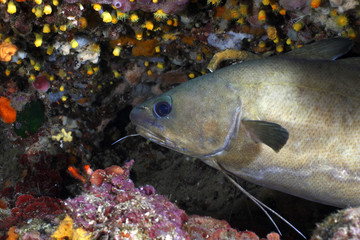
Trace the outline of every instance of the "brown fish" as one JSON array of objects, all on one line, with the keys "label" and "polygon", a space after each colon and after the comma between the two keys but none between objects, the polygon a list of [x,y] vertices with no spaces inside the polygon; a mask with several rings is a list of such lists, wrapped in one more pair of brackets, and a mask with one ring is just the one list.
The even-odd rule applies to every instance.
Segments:
[{"label": "brown fish", "polygon": [[210,166],[221,169],[254,183],[314,201],[339,207],[360,206],[360,58],[333,60],[345,53],[351,48],[352,42],[344,37],[317,42],[282,56],[248,61],[227,67],[189,81],[161,95],[147,101],[134,108],[130,115],[131,120],[140,135],[163,146],[188,155],[199,158]]}]

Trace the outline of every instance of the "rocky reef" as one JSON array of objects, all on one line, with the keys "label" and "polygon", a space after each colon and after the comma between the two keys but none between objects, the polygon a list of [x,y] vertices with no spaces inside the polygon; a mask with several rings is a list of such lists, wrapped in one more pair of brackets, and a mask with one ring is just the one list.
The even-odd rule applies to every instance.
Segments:
[{"label": "rocky reef", "polygon": [[[0,239],[40,239],[51,236],[59,229],[70,229],[67,238],[78,238],[140,234],[164,237],[168,235],[196,239],[225,236],[248,236],[251,240],[255,235],[264,236],[275,229],[260,211],[232,187],[221,174],[197,161],[147,142],[141,138],[130,138],[120,144],[110,145],[119,138],[136,131],[127,118],[132,107],[179,84],[218,68],[237,62],[244,58],[243,52],[262,57],[282,54],[314,41],[338,36],[349,37],[359,44],[360,8],[357,0],[191,0],[62,0],[0,0],[0,235]],[[335,209],[264,189],[242,182],[246,189],[286,217],[308,236],[320,220]],[[116,172],[117,178],[109,176],[109,166],[123,165],[123,173]],[[296,239],[296,233],[281,224],[285,239]],[[147,205],[148,215],[144,209],[121,210],[119,206],[135,208],[132,204]],[[129,177],[130,166],[124,163],[134,159],[131,181]],[[79,200],[86,201],[87,211],[80,211]],[[144,231],[144,221],[148,221],[152,233]],[[92,173],[82,168],[88,165],[97,170]],[[215,54],[219,53],[214,65],[208,66]],[[358,55],[360,50],[356,47],[349,55]],[[160,209],[159,203],[169,208]],[[103,206],[99,210],[94,204]],[[226,219],[226,223],[217,219]]]}]

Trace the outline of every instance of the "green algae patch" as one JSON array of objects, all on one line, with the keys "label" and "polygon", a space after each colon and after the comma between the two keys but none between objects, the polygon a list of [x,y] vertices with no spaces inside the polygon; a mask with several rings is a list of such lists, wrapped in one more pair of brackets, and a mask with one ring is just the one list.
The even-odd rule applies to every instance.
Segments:
[{"label": "green algae patch", "polygon": [[45,121],[45,115],[44,113],[45,107],[41,100],[36,100],[38,101],[33,101],[25,105],[23,110],[22,111],[17,113],[17,119],[15,123],[15,127],[14,130],[17,135],[22,137],[24,138],[29,136],[37,132],[40,127],[42,126]]}]

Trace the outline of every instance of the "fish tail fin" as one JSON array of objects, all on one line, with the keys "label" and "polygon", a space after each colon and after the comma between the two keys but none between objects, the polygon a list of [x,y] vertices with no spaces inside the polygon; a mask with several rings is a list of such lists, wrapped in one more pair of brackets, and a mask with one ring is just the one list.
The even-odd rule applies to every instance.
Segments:
[{"label": "fish tail fin", "polygon": [[291,227],[292,228],[300,235],[305,239],[307,238],[294,226],[287,220],[278,213],[259,200],[248,192],[242,187],[231,177],[229,175],[225,169],[216,161],[214,161],[215,164],[226,177],[231,182],[242,192],[256,204],[266,215],[275,227],[280,236],[281,235],[282,235],[280,230],[273,219],[268,212],[269,211]]}]

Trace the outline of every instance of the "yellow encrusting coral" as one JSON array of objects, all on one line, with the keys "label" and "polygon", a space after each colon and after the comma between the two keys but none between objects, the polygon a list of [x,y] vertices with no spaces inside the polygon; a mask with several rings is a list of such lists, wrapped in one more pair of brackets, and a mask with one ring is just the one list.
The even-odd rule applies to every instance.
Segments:
[{"label": "yellow encrusting coral", "polygon": [[90,240],[92,236],[91,232],[88,232],[81,228],[81,227],[74,229],[74,222],[72,218],[68,215],[66,215],[66,216],[62,221],[58,227],[58,228],[51,236],[52,239],[57,240],[71,239],[74,240]]},{"label": "yellow encrusting coral", "polygon": [[[61,133],[56,134],[58,135],[54,135],[50,138],[52,138],[52,140],[60,141],[61,139],[65,142],[71,142],[73,138],[71,137],[72,133],[71,131],[67,132],[66,131],[64,128],[62,130],[61,128]],[[64,96],[62,97],[62,101],[66,101],[68,97]],[[64,97],[66,98],[63,98]]]},{"label": "yellow encrusting coral", "polygon": [[66,215],[66,216],[62,221],[58,227],[58,228],[51,236],[51,238],[58,240],[67,239],[65,238],[70,239],[72,238],[73,228],[73,224],[74,222],[72,218],[68,215]]}]

